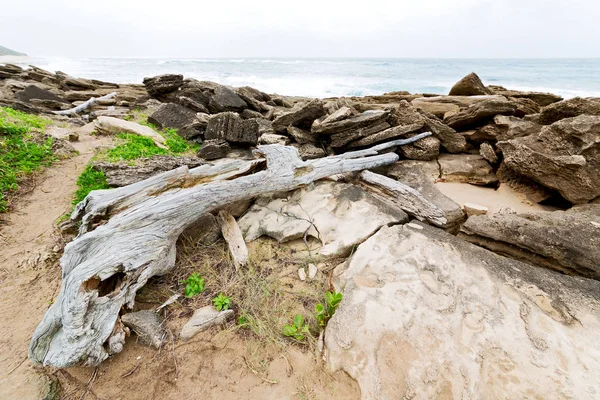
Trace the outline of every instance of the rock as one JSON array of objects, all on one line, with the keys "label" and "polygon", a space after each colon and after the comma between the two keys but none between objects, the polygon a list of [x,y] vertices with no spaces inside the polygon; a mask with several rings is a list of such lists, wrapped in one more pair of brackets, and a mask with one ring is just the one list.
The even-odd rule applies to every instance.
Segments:
[{"label": "rock", "polygon": [[496,174],[501,184],[505,184],[529,201],[533,203],[540,203],[554,196],[555,192],[541,185],[535,181],[516,172],[510,169],[505,163],[501,163],[496,172]]},{"label": "rock", "polygon": [[[385,130],[391,127],[387,120],[390,115],[390,111],[368,111],[355,117],[328,124],[321,124],[318,128],[313,130],[314,133],[323,134],[331,134],[331,146],[335,148],[340,148],[350,143]],[[354,144],[354,146],[360,146],[363,144]],[[404,127],[398,129],[404,131]]]},{"label": "rock", "polygon": [[276,118],[273,122],[273,127],[276,132],[285,132],[288,126],[294,126],[302,128],[310,127],[313,121],[326,114],[323,105],[320,99],[314,99]]},{"label": "rock", "polygon": [[193,243],[200,243],[204,245],[209,246],[217,242],[221,237],[221,228],[215,216],[209,213],[202,216],[197,220],[185,229],[185,230],[181,235]]},{"label": "rock", "polygon": [[528,99],[533,101],[541,107],[547,106],[553,103],[563,100],[563,98],[557,95],[549,93],[535,92],[528,92],[512,90],[508,90],[502,87],[496,86],[489,86],[490,89],[496,94],[519,99],[519,98],[523,98]]},{"label": "rock", "polygon": [[479,155],[465,154],[443,154],[438,157],[438,161],[441,172],[441,178],[447,182],[460,182],[483,186],[496,185],[499,181],[488,162]]},{"label": "rock", "polygon": [[521,118],[527,115],[530,115],[540,113],[540,106],[532,100],[525,98],[517,98],[509,97],[508,100],[512,102],[516,107],[514,115]]},{"label": "rock", "polygon": [[302,129],[292,126],[288,126],[287,131],[288,135],[289,135],[299,144],[315,144],[317,141],[316,135],[312,133]]},{"label": "rock", "polygon": [[308,279],[311,281],[315,278],[318,272],[318,270],[316,266],[314,264],[310,263],[308,265]]},{"label": "rock", "polygon": [[[353,142],[347,145],[348,148],[352,148],[370,146],[374,144],[384,142],[406,136],[413,136],[407,134],[420,130],[423,125],[417,124],[396,126],[372,134],[361,139]],[[434,139],[434,142],[430,141],[426,143],[420,143],[414,150],[415,154],[422,150],[434,146],[436,142],[439,151],[439,141],[435,138],[429,137],[418,142],[421,142],[426,139]],[[339,139],[335,142],[336,146],[340,143]],[[412,144],[405,147],[413,146]]]},{"label": "rock", "polygon": [[62,80],[63,85],[68,89],[75,90],[94,90],[99,87],[90,81],[90,80],[71,77],[66,75]]},{"label": "rock", "polygon": [[274,97],[273,96],[272,101],[275,106],[278,106],[286,108],[291,108],[294,106],[288,100],[282,97]]},{"label": "rock", "polygon": [[600,364],[595,345],[600,339],[600,284],[593,280],[567,276],[503,257],[468,243],[436,228],[412,221],[410,225],[385,227],[360,245],[335,283],[336,288],[343,291],[343,300],[326,327],[325,338],[327,363],[331,370],[343,370],[358,382],[363,399],[444,398],[479,399],[502,398],[516,399],[529,398],[552,399],[565,397],[586,399],[593,398],[600,392],[600,382],[597,378]]},{"label": "rock", "polygon": [[486,142],[485,142],[480,145],[479,155],[480,154],[482,158],[489,162],[491,164],[495,164],[498,162],[498,158],[492,145]]},{"label": "rock", "polygon": [[252,110],[248,109],[244,109],[240,114],[240,116],[244,119],[254,119],[252,118],[264,119],[265,117],[259,112]]},{"label": "rock", "polygon": [[26,102],[30,102],[34,99],[54,101],[60,104],[68,104],[68,102],[64,99],[47,90],[40,88],[35,85],[29,85],[22,91],[15,94],[15,97],[20,101]]},{"label": "rock", "polygon": [[257,119],[242,120],[237,113],[229,112],[224,112],[211,117],[206,128],[205,135],[205,139],[224,139],[231,143],[235,143],[257,145],[259,136],[264,132],[269,133],[271,125],[269,120]]},{"label": "rock", "polygon": [[150,97],[154,98],[158,98],[165,94],[176,91],[183,85],[183,75],[177,74],[165,74],[149,78],[144,78],[143,83]]},{"label": "rock", "polygon": [[435,180],[439,175],[439,170],[436,162],[429,162],[405,160],[401,160],[390,167],[386,174],[391,177],[415,190],[422,195],[424,199],[435,206],[443,212],[443,218],[447,221],[437,225],[445,229],[452,230],[457,230],[458,226],[464,221],[464,215],[461,206],[440,192],[434,185]]},{"label": "rock", "polygon": [[600,116],[600,98],[584,98],[577,97],[570,99],[555,103],[543,108],[540,113],[540,123],[543,125],[549,125],[562,119],[574,117],[581,115],[587,115]]},{"label": "rock", "polygon": [[248,107],[248,104],[236,93],[231,89],[225,86],[219,86],[215,91],[214,95],[209,98],[208,108],[212,114],[230,111],[235,112],[240,112]]},{"label": "rock", "polygon": [[422,98],[419,98],[412,101],[411,104],[416,108],[427,113],[434,115],[439,118],[442,119],[447,112],[457,112],[461,109],[458,105],[450,103],[442,103],[422,101]]},{"label": "rock", "polygon": [[156,155],[148,159],[142,159],[135,165],[131,165],[126,162],[111,163],[105,162],[95,162],[93,165],[94,169],[101,171],[106,175],[107,183],[110,187],[120,187],[129,185],[146,179],[163,172],[175,169],[184,165],[192,168],[205,164],[202,160],[194,158]]},{"label": "rock", "polygon": [[305,234],[320,240],[323,246],[318,253],[324,256],[346,255],[356,244],[360,243],[383,225],[407,222],[408,217],[402,210],[379,199],[357,186],[329,181],[321,181],[309,187],[300,189],[287,194],[281,199],[259,198],[251,208],[238,222],[246,241],[252,241],[261,236],[265,235],[282,242],[303,238]]},{"label": "rock", "polygon": [[484,215],[488,213],[488,209],[487,207],[472,203],[464,203],[463,207],[464,211],[468,218],[469,217],[475,215]]},{"label": "rock", "polygon": [[549,126],[544,126],[539,133],[498,143],[499,147],[504,155],[504,163],[515,172],[530,178],[551,189],[559,191],[562,196],[573,204],[585,203],[600,196],[600,133],[600,116],[592,116],[583,115],[573,118],[563,119]]},{"label": "rock", "polygon": [[196,114],[194,111],[175,103],[164,103],[148,117],[148,122],[153,124],[162,129],[167,128],[181,129],[192,124],[196,121]]},{"label": "rock", "polygon": [[489,249],[538,266],[550,268],[570,274],[575,274],[594,279],[600,280],[600,205],[591,204],[572,208],[566,211],[538,212],[523,214],[504,214],[497,213],[484,216],[470,217],[461,229],[461,237],[468,241]]},{"label": "rock", "polygon": [[331,114],[326,117],[321,123],[325,124],[330,123],[337,122],[342,120],[353,116],[357,114],[357,111],[352,108],[347,106],[343,106],[338,109]]},{"label": "rock", "polygon": [[274,144],[287,145],[290,143],[290,139],[288,137],[281,135],[270,133],[264,133],[259,137],[258,142],[258,143],[263,145]]},{"label": "rock", "polygon": [[305,269],[303,267],[298,269],[298,275],[300,280],[302,281],[306,281],[306,277],[307,278]]},{"label": "rock", "polygon": [[184,342],[192,338],[197,334],[213,326],[222,325],[234,316],[234,310],[217,311],[214,307],[209,305],[196,310],[191,318],[184,326],[180,334],[180,337]]},{"label": "rock", "polygon": [[121,320],[123,324],[133,330],[138,335],[138,339],[142,344],[160,349],[164,343],[168,342],[168,333],[163,326],[163,322],[157,313],[152,310],[144,310],[142,311],[128,313],[121,316]]},{"label": "rock", "polygon": [[46,108],[52,110],[65,110],[73,107],[68,103],[53,100],[43,99],[30,99],[29,103],[37,107]]},{"label": "rock", "polygon": [[208,114],[209,112],[208,108],[203,104],[189,97],[183,96],[179,96],[178,99],[180,105],[196,112],[205,113],[203,114]]},{"label": "rock", "polygon": [[299,153],[303,160],[315,159],[324,157],[328,154],[321,148],[309,143],[298,146],[296,144]]},{"label": "rock", "polygon": [[[346,107],[352,110],[356,111],[349,100],[345,97],[341,97],[331,101],[327,101],[324,106],[325,109],[327,114],[333,114],[342,108]],[[336,122],[334,121],[329,121],[332,122]]]},{"label": "rock", "polygon": [[156,132],[150,127],[138,124],[134,122],[124,120],[112,117],[100,116],[95,120],[95,130],[98,134],[105,135],[115,135],[121,133],[129,133],[150,138],[158,147],[166,148],[166,142],[163,136]]},{"label": "rock", "polygon": [[[399,147],[398,152],[408,159],[417,160],[422,160],[426,161],[435,159],[439,154],[440,140],[433,136],[429,136],[422,139],[414,143],[413,143]],[[407,135],[408,138],[414,135]]]},{"label": "rock", "polygon": [[110,90],[99,90],[97,91],[70,91],[64,92],[64,99],[70,102],[82,101],[86,101],[93,97],[96,98],[101,97],[105,95],[110,93]]},{"label": "rock", "polygon": [[518,137],[528,136],[537,133],[541,130],[541,125],[534,122],[528,121],[511,116],[498,115],[494,118],[494,122],[499,129],[498,134],[493,138],[499,141],[512,139]]},{"label": "rock", "polygon": [[444,118],[444,123],[457,130],[464,130],[481,125],[487,122],[497,115],[512,115],[516,110],[516,106],[507,100],[486,100],[470,106],[447,118]]},{"label": "rock", "polygon": [[[478,103],[484,102],[490,100],[503,101],[507,101],[507,98],[505,96],[497,95],[481,95],[477,96],[442,96],[424,97],[420,97],[416,98],[411,101],[422,103],[435,103],[452,104],[458,106],[460,110],[460,108],[465,108]],[[452,112],[452,110],[448,110],[447,112]]]},{"label": "rock", "polygon": [[474,73],[470,73],[455,84],[450,90],[449,95],[454,96],[463,96],[486,95],[491,95],[492,91],[485,87],[480,78]]},{"label": "rock", "polygon": [[438,139],[443,147],[450,153],[459,153],[465,151],[466,147],[466,140],[464,136],[458,133],[453,129],[446,125],[438,118],[435,115],[424,112],[421,113],[425,119],[425,128],[423,129],[430,131],[434,137]]},{"label": "rock", "polygon": [[210,139],[203,142],[197,154],[197,156],[208,161],[226,157],[231,150],[231,148],[226,140],[220,139]]}]

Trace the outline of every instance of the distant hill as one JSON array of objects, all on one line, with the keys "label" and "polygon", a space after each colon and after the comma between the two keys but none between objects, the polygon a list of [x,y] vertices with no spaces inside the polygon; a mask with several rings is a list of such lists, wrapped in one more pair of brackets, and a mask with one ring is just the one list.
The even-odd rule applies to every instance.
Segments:
[{"label": "distant hill", "polygon": [[2,46],[0,46],[0,56],[12,55],[17,56],[26,56],[26,54],[17,52],[15,51]]}]

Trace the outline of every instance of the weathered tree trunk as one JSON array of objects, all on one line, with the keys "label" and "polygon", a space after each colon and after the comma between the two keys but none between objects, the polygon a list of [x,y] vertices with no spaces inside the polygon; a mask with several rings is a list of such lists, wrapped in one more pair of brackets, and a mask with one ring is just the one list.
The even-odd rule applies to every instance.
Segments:
[{"label": "weathered tree trunk", "polygon": [[259,146],[257,153],[264,155],[266,160],[236,161],[218,166],[205,165],[189,170],[186,166],[166,172],[135,184],[116,189],[94,191],[78,204],[71,217],[73,221],[81,221],[79,235],[66,246],[61,262],[62,270],[62,284],[60,293],[35,331],[30,344],[29,355],[34,362],[62,368],[78,364],[97,365],[110,355],[122,350],[124,337],[119,315],[123,306],[133,307],[136,293],[151,277],[168,273],[174,266],[176,253],[175,246],[177,239],[184,229],[202,215],[234,202],[274,192],[289,191],[331,175],[377,167],[395,162],[399,157],[394,153],[378,155],[378,151],[394,146],[411,143],[431,134],[424,133],[409,139],[398,140],[368,149],[309,161],[302,161],[293,147],[274,145]]}]

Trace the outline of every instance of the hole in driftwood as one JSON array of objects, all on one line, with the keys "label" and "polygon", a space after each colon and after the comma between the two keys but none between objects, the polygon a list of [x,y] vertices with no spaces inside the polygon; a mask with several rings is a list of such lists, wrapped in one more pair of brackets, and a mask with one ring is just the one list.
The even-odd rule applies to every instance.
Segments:
[{"label": "hole in driftwood", "polygon": [[122,282],[125,279],[126,275],[124,272],[117,272],[105,280],[101,280],[98,276],[94,276],[83,283],[83,290],[88,291],[98,290],[98,297],[108,296],[118,291]]}]

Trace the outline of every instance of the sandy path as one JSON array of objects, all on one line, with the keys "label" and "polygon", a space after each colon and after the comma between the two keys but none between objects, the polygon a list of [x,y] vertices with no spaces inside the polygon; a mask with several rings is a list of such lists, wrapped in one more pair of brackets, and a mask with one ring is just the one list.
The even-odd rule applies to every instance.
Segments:
[{"label": "sandy path", "polygon": [[94,153],[95,148],[107,142],[106,138],[91,137],[83,128],[80,132],[80,141],[73,144],[80,154],[72,158],[58,162],[48,169],[37,179],[38,183],[32,192],[19,199],[16,210],[6,216],[7,224],[0,226],[0,318],[2,329],[0,340],[0,398],[37,399],[44,386],[48,384],[48,379],[34,368],[27,358],[27,349],[31,335],[47,308],[58,292],[60,280],[60,272],[56,263],[45,263],[43,260],[57,258],[53,249],[57,242],[57,238],[53,228],[53,222],[69,209],[73,194],[77,188],[76,180]]}]

